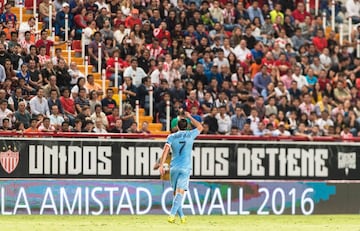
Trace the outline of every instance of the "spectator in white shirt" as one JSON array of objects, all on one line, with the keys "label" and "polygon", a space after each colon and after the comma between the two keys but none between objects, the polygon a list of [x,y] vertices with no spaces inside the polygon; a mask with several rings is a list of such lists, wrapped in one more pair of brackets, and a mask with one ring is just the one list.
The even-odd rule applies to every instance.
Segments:
[{"label": "spectator in white shirt", "polygon": [[30,101],[30,106],[31,112],[33,116],[37,116],[41,114],[47,116],[49,116],[50,112],[49,111],[48,102],[43,95],[44,95],[44,90],[40,88],[39,88],[37,92],[37,96],[33,97]]},{"label": "spectator in white shirt", "polygon": [[360,1],[358,0],[347,0],[346,5],[346,9],[348,16],[352,18],[352,22],[353,24],[357,24],[360,23]]},{"label": "spectator in white shirt", "polygon": [[252,53],[251,52],[247,47],[247,43],[244,39],[240,41],[240,44],[239,44],[235,47],[233,51],[239,61],[243,62],[246,58],[247,55]]},{"label": "spectator in white shirt", "polygon": [[81,72],[79,70],[76,63],[75,62],[71,62],[70,64],[70,68],[68,69],[68,73],[69,73],[71,77],[71,81],[70,83],[72,86],[77,84],[77,81],[79,77],[81,77],[85,78],[85,75]]},{"label": "spectator in white shirt", "polygon": [[249,123],[250,121],[250,126],[251,130],[255,133],[257,131],[260,120],[258,117],[258,113],[256,108],[252,108],[254,109],[251,109],[251,113],[249,117],[248,116]]},{"label": "spectator in white shirt", "polygon": [[9,120],[9,126],[12,127],[12,123],[15,122],[15,117],[12,111],[7,108],[8,107],[8,103],[6,99],[4,99],[0,101],[0,127],[3,126],[3,120],[4,118],[8,118]]},{"label": "spectator in white shirt", "polygon": [[95,128],[92,130],[96,133],[107,133],[107,131],[105,129],[103,125],[103,121],[99,118],[97,118],[95,122]]},{"label": "spectator in white shirt", "polygon": [[331,120],[329,116],[329,112],[325,110],[321,112],[321,118],[318,119],[315,124],[319,126],[320,130],[322,130],[326,136],[328,133],[328,129],[330,126],[334,126],[334,124],[332,120]]},{"label": "spectator in white shirt", "polygon": [[308,86],[308,84],[305,76],[301,74],[301,68],[297,66],[296,65],[294,72],[293,76],[292,74],[293,80],[295,80],[297,83],[298,89],[301,90],[304,85],[307,86]]},{"label": "spectator in white shirt", "polygon": [[214,58],[213,63],[217,65],[218,67],[218,72],[221,72],[221,67],[224,66],[230,67],[230,66],[229,62],[227,58],[225,58],[224,54],[224,50],[221,48],[219,48],[217,52],[218,57]]},{"label": "spectator in white shirt", "polygon": [[289,136],[291,135],[290,132],[285,129],[285,127],[284,122],[280,122],[279,125],[278,129],[274,131],[273,132],[273,136]]},{"label": "spectator in white shirt", "polygon": [[51,111],[52,113],[49,117],[50,121],[50,125],[53,126],[58,132],[61,128],[62,124],[64,121],[64,120],[63,116],[59,113],[59,109],[57,105],[52,105]]},{"label": "spectator in white shirt", "polygon": [[50,119],[47,117],[45,117],[41,120],[43,121],[41,125],[39,126],[38,131],[41,132],[54,132],[56,130],[55,127],[50,124]]},{"label": "spectator in white shirt", "polygon": [[231,129],[231,120],[230,116],[226,113],[226,106],[221,106],[219,112],[216,116],[215,118],[217,119],[218,123],[218,133],[223,135],[228,134],[230,133]]},{"label": "spectator in white shirt", "polygon": [[131,60],[131,65],[124,70],[123,78],[129,77],[133,79],[133,83],[137,88],[141,83],[142,78],[147,76],[143,69],[140,67],[138,67],[137,57],[133,57]]},{"label": "spectator in white shirt", "polygon": [[162,79],[166,79],[170,84],[168,85],[171,87],[173,87],[173,83],[170,83],[169,80],[169,72],[165,71],[163,67],[164,67],[164,63],[161,61],[158,62],[158,67],[152,72],[150,76],[151,78],[151,83],[155,85],[157,88],[160,84],[160,82]]},{"label": "spectator in white shirt", "polygon": [[321,64],[327,69],[329,69],[331,67],[332,63],[331,57],[329,55],[329,50],[328,48],[324,48],[322,54],[319,56]]}]

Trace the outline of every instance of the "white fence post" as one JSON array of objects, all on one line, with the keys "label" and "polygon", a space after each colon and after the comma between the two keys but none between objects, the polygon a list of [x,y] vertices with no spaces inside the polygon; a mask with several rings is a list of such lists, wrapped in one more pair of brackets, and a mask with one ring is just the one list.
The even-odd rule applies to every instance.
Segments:
[{"label": "white fence post", "polygon": [[168,131],[169,133],[170,129],[170,101],[168,101],[170,100],[166,101],[166,131]]}]

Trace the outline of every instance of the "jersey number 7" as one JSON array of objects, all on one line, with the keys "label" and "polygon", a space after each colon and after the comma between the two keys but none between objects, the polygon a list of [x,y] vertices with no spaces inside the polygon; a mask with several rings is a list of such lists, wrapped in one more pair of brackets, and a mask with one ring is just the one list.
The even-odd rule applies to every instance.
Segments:
[{"label": "jersey number 7", "polygon": [[185,141],[179,141],[179,142],[181,145],[179,152],[179,154],[180,156],[185,145]]}]

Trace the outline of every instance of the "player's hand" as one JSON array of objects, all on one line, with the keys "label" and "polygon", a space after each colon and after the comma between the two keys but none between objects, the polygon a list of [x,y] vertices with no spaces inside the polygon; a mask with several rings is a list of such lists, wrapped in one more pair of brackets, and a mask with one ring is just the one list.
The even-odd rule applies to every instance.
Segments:
[{"label": "player's hand", "polygon": [[186,118],[191,118],[192,117],[190,113],[186,111],[185,112],[184,114]]},{"label": "player's hand", "polygon": [[162,177],[165,173],[165,169],[164,171],[163,165],[160,165],[158,169],[159,169],[160,174]]}]

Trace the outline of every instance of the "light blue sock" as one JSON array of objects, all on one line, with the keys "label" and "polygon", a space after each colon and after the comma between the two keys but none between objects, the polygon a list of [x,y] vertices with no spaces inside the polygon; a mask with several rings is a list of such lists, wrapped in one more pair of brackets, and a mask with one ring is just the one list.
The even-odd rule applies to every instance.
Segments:
[{"label": "light blue sock", "polygon": [[179,207],[177,212],[178,212],[179,217],[182,218],[184,217],[184,214],[182,208],[182,202],[180,206],[181,207]]},{"label": "light blue sock", "polygon": [[173,204],[171,210],[171,215],[174,216],[175,216],[178,210],[182,203],[182,201],[183,195],[179,193],[177,193],[174,198],[173,200]]}]

